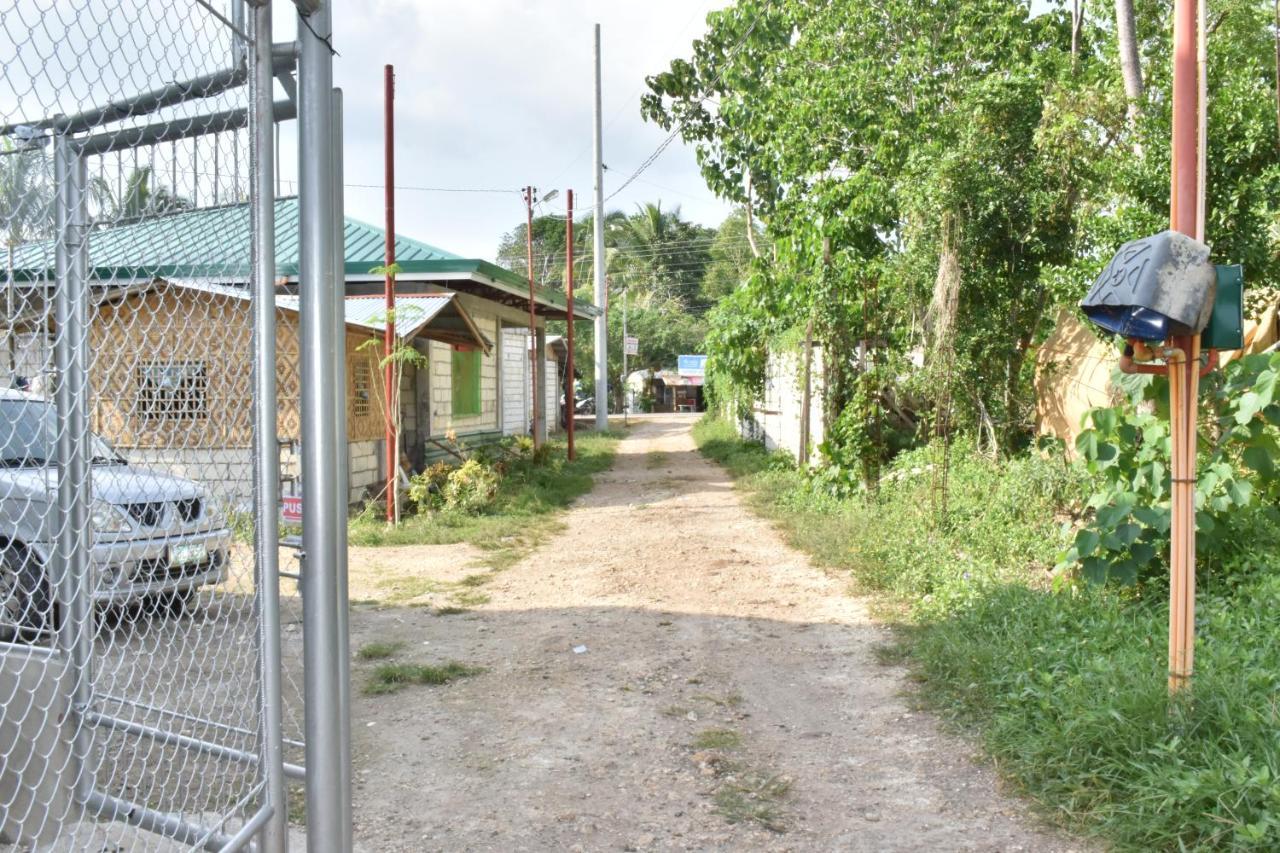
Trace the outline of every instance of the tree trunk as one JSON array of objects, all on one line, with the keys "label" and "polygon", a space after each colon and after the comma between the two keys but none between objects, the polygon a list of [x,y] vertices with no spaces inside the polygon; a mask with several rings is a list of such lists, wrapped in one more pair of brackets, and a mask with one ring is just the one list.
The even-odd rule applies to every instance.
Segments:
[{"label": "tree trunk", "polygon": [[[755,245],[755,220],[753,217],[751,209],[751,174],[749,171],[746,175],[746,245],[751,246],[751,256],[760,257],[760,247]],[[1280,4],[1280,0],[1276,0],[1276,4]]]},{"label": "tree trunk", "polygon": [[1143,97],[1144,86],[1136,39],[1135,22],[1132,0],[1115,0],[1117,37],[1119,58],[1128,106],[1127,111],[1130,129],[1135,129],[1137,119],[1141,112],[1141,101]]},{"label": "tree trunk", "polygon": [[1072,0],[1072,19],[1071,40],[1072,74],[1077,70],[1079,51],[1079,42],[1083,21],[1085,0]]}]

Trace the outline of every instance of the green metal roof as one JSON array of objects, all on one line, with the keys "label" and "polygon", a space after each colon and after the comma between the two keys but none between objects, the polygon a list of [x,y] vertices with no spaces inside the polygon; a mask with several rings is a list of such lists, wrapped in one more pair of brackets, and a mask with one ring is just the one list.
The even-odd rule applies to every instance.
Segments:
[{"label": "green metal roof", "polygon": [[[90,231],[90,275],[101,280],[183,276],[248,278],[250,267],[250,226],[249,205],[241,204],[182,212]],[[297,198],[283,198],[275,201],[276,273],[282,276],[297,276],[299,264],[299,207]],[[346,266],[364,273],[384,262],[384,232],[376,227],[348,217],[345,221]],[[55,246],[52,240],[18,246],[15,250],[15,278],[30,280],[53,277]],[[395,253],[401,261],[457,260],[459,256],[398,234]]]},{"label": "green metal roof", "polygon": [[[221,207],[184,211],[91,231],[89,254],[90,277],[100,282],[138,282],[159,278],[201,278],[232,282],[250,279],[250,208],[246,202]],[[457,277],[488,284],[503,297],[528,300],[528,280],[508,270],[483,260],[467,259],[402,235],[396,235],[396,255],[403,280],[416,274],[438,280],[446,286]],[[345,277],[366,276],[385,261],[384,230],[349,217],[345,219]],[[296,278],[299,274],[299,207],[297,197],[277,199],[275,206],[276,270],[279,277]],[[55,241],[49,240],[14,247],[14,279],[20,281],[53,280],[55,273]],[[564,295],[539,289],[535,296],[537,304],[561,313],[566,309]],[[575,315],[583,319],[597,315],[594,307],[581,302],[575,305]]]}]

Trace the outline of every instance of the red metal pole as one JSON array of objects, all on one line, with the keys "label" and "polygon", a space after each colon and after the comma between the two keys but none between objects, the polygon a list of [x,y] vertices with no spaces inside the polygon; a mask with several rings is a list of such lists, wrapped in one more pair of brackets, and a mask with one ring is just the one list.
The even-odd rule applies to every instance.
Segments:
[{"label": "red metal pole", "polygon": [[[1189,685],[1193,664],[1195,593],[1195,519],[1196,441],[1199,364],[1199,335],[1174,337],[1170,344],[1181,355],[1169,361],[1172,446],[1172,493],[1169,664],[1169,687],[1171,694]],[[1197,53],[1198,16],[1196,0],[1176,0],[1174,10],[1174,41],[1172,115],[1171,228],[1194,238],[1203,236],[1199,220],[1201,183],[1199,146],[1201,114],[1199,68]]]},{"label": "red metal pole", "polygon": [[[396,497],[398,486],[399,456],[394,414],[398,405],[398,388],[394,388],[395,376],[391,359],[396,341],[394,320],[395,300],[395,283],[393,274],[388,270],[384,283],[386,318],[384,337],[384,357],[386,362],[384,370],[385,430],[387,483],[386,498],[386,518],[388,523],[396,523]],[[394,190],[394,71],[391,63],[384,67],[384,119],[385,123],[384,140],[385,173],[384,178],[385,212],[385,264],[389,269],[396,261],[395,251]]]},{"label": "red metal pole", "polygon": [[541,446],[542,442],[538,427],[538,363],[540,356],[537,350],[533,253],[532,213],[535,188],[531,186],[525,188],[525,196],[527,211],[527,260],[529,291],[529,334],[531,379],[531,427],[535,447]]},{"label": "red metal pole", "polygon": [[566,243],[567,263],[566,273],[567,331],[567,373],[565,383],[565,397],[567,440],[567,455],[569,460],[574,460],[576,456],[575,446],[574,363],[574,242],[573,233],[574,220],[573,201],[573,189],[568,189],[567,195]]}]

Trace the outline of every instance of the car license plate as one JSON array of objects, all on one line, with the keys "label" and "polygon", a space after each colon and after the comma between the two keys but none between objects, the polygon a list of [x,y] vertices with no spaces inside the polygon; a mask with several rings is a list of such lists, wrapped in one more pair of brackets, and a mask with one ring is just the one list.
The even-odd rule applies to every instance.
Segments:
[{"label": "car license plate", "polygon": [[171,546],[169,556],[170,565],[178,567],[187,566],[204,562],[208,557],[207,547],[202,543],[192,543]]}]

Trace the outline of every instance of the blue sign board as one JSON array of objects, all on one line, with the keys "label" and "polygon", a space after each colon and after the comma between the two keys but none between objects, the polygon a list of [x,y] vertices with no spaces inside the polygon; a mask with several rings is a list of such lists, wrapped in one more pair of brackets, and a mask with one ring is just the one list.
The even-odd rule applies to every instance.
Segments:
[{"label": "blue sign board", "polygon": [[707,356],[703,355],[680,355],[678,358],[677,373],[681,376],[696,376],[700,377],[705,375],[705,365]]}]

